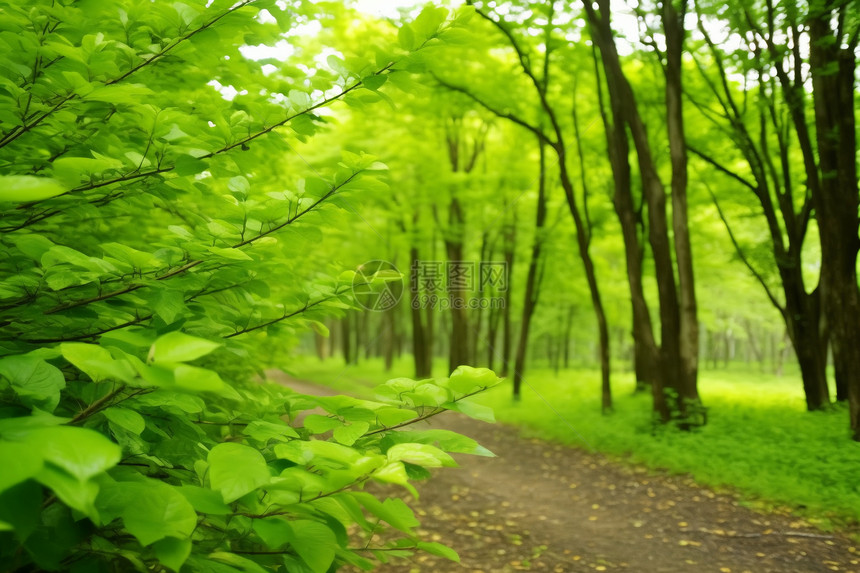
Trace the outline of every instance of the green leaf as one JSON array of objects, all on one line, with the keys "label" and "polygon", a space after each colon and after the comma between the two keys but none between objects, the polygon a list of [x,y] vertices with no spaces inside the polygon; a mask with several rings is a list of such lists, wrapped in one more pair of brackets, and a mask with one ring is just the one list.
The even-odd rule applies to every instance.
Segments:
[{"label": "green leaf", "polygon": [[283,517],[269,517],[269,518],[253,520],[253,529],[257,533],[268,548],[274,550],[280,549],[289,543],[293,538],[293,533],[289,523]]},{"label": "green leaf", "polygon": [[190,539],[180,539],[169,537],[157,541],[153,546],[154,551],[159,561],[165,566],[178,573],[185,562],[188,558],[191,552],[192,544]]},{"label": "green leaf", "polygon": [[449,430],[437,429],[422,431],[408,431],[390,432],[383,441],[383,445],[401,443],[419,443],[435,445],[444,451],[491,457],[495,457],[493,453],[470,438]]},{"label": "green leaf", "polygon": [[249,559],[233,553],[223,552],[220,551],[209,554],[209,558],[215,561],[237,567],[232,571],[240,571],[244,573],[269,573],[268,571],[253,561]]},{"label": "green leaf", "polygon": [[321,434],[342,426],[343,424],[339,419],[331,417],[315,414],[311,414],[306,416],[303,422],[303,426],[313,434]]},{"label": "green leaf", "polygon": [[412,23],[413,30],[418,37],[424,39],[431,36],[437,32],[440,26],[444,21],[447,16],[448,12],[445,8],[435,6],[428,4],[422,10]]},{"label": "green leaf", "polygon": [[151,353],[154,362],[184,362],[191,361],[206,355],[219,348],[222,344],[205,339],[188,335],[178,331],[174,331],[159,337],[152,346]]},{"label": "green leaf", "polygon": [[458,400],[460,401],[445,404],[444,406],[450,409],[464,414],[472,418],[489,423],[494,423],[495,419],[494,414],[492,409],[486,406],[467,400]]},{"label": "green leaf", "polygon": [[415,35],[412,29],[408,24],[403,23],[398,31],[398,42],[403,49],[409,51],[413,50],[415,46]]},{"label": "green leaf", "polygon": [[41,506],[44,500],[43,487],[34,480],[26,480],[10,488],[0,492],[0,519],[14,527],[16,537],[24,542],[42,522],[42,511]]},{"label": "green leaf", "polygon": [[233,192],[239,195],[243,196],[247,196],[251,189],[250,185],[247,179],[243,176],[237,176],[230,179],[228,183],[228,189]]},{"label": "green leaf", "polygon": [[354,422],[348,425],[343,425],[334,429],[333,434],[334,439],[340,443],[349,446],[351,446],[369,430],[369,424],[365,422]]},{"label": "green leaf", "polygon": [[153,95],[152,90],[143,85],[135,84],[115,84],[115,85],[97,87],[82,98],[86,101],[97,101],[115,104],[133,104],[144,103],[147,97]]},{"label": "green leaf", "polygon": [[315,573],[326,573],[333,562],[338,545],[334,532],[324,524],[308,520],[296,520],[290,524],[293,534],[291,541],[293,547],[302,559],[311,569]]},{"label": "green leaf", "polygon": [[456,467],[457,465],[451,456],[439,449],[433,446],[425,444],[409,443],[401,443],[391,447],[386,453],[389,460],[398,460],[425,467]]},{"label": "green leaf", "polygon": [[204,160],[193,157],[189,155],[181,155],[176,160],[174,164],[174,172],[180,176],[189,176],[196,175],[205,171],[208,167],[208,162]]},{"label": "green leaf", "polygon": [[43,464],[42,458],[37,451],[25,444],[10,442],[0,441],[0,466],[2,470],[0,474],[0,492],[5,490],[23,481],[35,476],[41,471]]},{"label": "green leaf", "polygon": [[167,324],[172,324],[176,318],[185,310],[186,306],[183,292],[170,289],[160,289],[151,303],[153,311]]},{"label": "green leaf", "polygon": [[403,408],[390,407],[386,408],[383,408],[377,411],[377,417],[380,424],[385,427],[391,427],[408,421],[415,418],[419,415],[413,410]]},{"label": "green leaf", "polygon": [[55,174],[59,176],[64,180],[68,177],[69,181],[76,181],[80,179],[80,175],[101,173],[105,171],[122,169],[123,165],[120,160],[102,156],[96,157],[79,157],[65,156],[54,161]]},{"label": "green leaf", "polygon": [[245,261],[254,260],[249,255],[240,249],[236,248],[208,247],[208,251],[221,257],[232,260]]},{"label": "green leaf", "polygon": [[46,461],[53,463],[83,482],[116,465],[120,461],[121,451],[119,447],[101,434],[89,429],[67,426],[56,426],[36,429],[28,433],[24,442]]},{"label": "green leaf", "polygon": [[197,515],[190,503],[176,488],[159,480],[148,479],[142,482],[126,482],[117,484],[126,497],[121,517],[126,528],[142,545],[146,546],[168,537],[188,539],[197,525]]},{"label": "green leaf", "polygon": [[282,422],[279,423],[257,420],[248,424],[243,433],[255,440],[265,443],[273,439],[280,441],[287,441],[291,438],[299,438],[298,433],[291,427]]},{"label": "green leaf", "polygon": [[83,481],[56,466],[44,465],[36,477],[37,481],[51,490],[64,504],[85,514],[94,521],[98,521],[98,513],[95,508],[95,503],[99,490],[98,484],[91,481]]},{"label": "green leaf", "polygon": [[486,368],[475,368],[467,366],[459,366],[451,375],[447,382],[447,386],[452,390],[464,394],[469,394],[483,389],[492,387],[499,383],[500,380],[493,371]]},{"label": "green leaf", "polygon": [[11,202],[18,203],[39,201],[63,194],[67,190],[60,182],[51,178],[19,175],[2,175],[0,179],[0,202]]},{"label": "green leaf", "polygon": [[115,379],[129,382],[135,378],[135,373],[131,365],[125,361],[114,360],[109,351],[98,345],[82,343],[62,343],[60,347],[63,357],[87,375],[95,382],[100,382],[111,379]]},{"label": "green leaf", "polygon": [[139,436],[145,430],[145,420],[139,413],[131,409],[115,406],[103,410],[102,413],[110,422]]},{"label": "green leaf", "polygon": [[217,372],[207,369],[193,366],[183,365],[179,365],[174,370],[174,380],[177,388],[184,390],[195,392],[211,392],[225,395],[232,394],[231,389],[220,377]]},{"label": "green leaf", "polygon": [[402,461],[392,461],[392,462],[375,471],[372,476],[375,480],[386,483],[391,483],[405,487],[408,490],[417,498],[418,494],[414,487],[410,484],[408,475]]},{"label": "green leaf", "polygon": [[225,503],[230,503],[268,483],[271,477],[264,458],[257,450],[242,444],[228,442],[215,445],[209,453],[207,459],[210,465],[210,471],[209,476],[212,489],[220,491]]},{"label": "green leaf", "polygon": [[23,355],[16,355],[0,359],[0,376],[7,378],[25,405],[36,406],[45,411],[52,412],[59,403],[61,390],[65,387],[65,380],[61,371],[43,360],[33,356]]},{"label": "green leaf", "polygon": [[460,557],[454,550],[440,543],[434,542],[418,542],[417,547],[422,550],[433,555],[439,556],[455,562],[460,562]]},{"label": "green leaf", "polygon": [[192,485],[183,485],[177,489],[192,505],[197,512],[215,515],[227,515],[232,513],[231,507],[224,503],[220,493],[216,491]]},{"label": "green leaf", "polygon": [[371,494],[364,492],[351,492],[350,495],[354,498],[371,513],[377,517],[385,521],[397,529],[406,533],[412,534],[412,529],[420,525],[413,512],[405,502],[398,498],[389,498],[382,502],[378,500]]},{"label": "green leaf", "polygon": [[32,234],[25,234],[11,237],[16,247],[27,256],[35,261],[39,261],[44,254],[54,246],[54,243],[42,235]]},{"label": "green leaf", "polygon": [[378,90],[381,86],[385,84],[388,78],[388,74],[376,74],[378,75],[373,75],[363,78],[362,83],[363,86],[368,89],[374,91]]}]

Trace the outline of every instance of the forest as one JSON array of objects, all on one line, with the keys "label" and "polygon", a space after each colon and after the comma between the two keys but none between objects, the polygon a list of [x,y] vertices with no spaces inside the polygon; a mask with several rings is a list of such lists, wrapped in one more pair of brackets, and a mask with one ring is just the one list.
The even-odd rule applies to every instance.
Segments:
[{"label": "forest", "polygon": [[386,571],[859,571],[855,545],[860,536],[860,206],[856,126],[860,7],[855,0],[603,0],[567,2],[552,0],[343,0],[0,0],[0,572],[174,572],[178,573]]}]

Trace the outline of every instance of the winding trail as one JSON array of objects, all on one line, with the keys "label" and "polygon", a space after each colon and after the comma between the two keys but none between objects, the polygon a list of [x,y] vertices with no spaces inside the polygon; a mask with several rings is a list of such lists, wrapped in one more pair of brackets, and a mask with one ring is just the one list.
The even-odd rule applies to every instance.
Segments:
[{"label": "winding trail", "polygon": [[[834,571],[860,573],[860,550],[847,536],[823,534],[794,515],[763,514],[741,506],[734,497],[709,490],[684,477],[656,475],[644,469],[612,462],[600,455],[542,441],[522,439],[515,427],[481,423],[450,412],[434,418],[432,426],[450,429],[472,437],[496,454],[496,458],[455,455],[461,468],[437,470],[431,480],[417,484],[420,500],[407,500],[418,513],[425,539],[443,542],[460,552],[460,564],[429,555],[416,555],[409,561],[396,561],[379,567],[380,573],[505,573],[517,571],[587,572],[600,571],[627,571],[635,573],[822,573]],[[331,393],[322,388],[291,380],[285,383],[299,391],[311,394]],[[402,489],[390,493],[400,496]]]}]

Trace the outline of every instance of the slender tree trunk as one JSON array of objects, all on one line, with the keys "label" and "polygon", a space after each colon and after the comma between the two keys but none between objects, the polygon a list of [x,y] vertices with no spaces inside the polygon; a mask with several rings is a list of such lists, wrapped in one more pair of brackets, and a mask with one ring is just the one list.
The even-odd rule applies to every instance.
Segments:
[{"label": "slender tree trunk", "polygon": [[412,324],[412,341],[415,376],[418,380],[431,376],[431,370],[428,361],[428,346],[432,344],[432,340],[428,339],[427,333],[422,318],[422,297],[420,280],[417,274],[418,270],[419,254],[418,248],[413,245],[410,249],[410,284],[411,300],[410,309]]},{"label": "slender tree trunk", "polygon": [[570,364],[571,344],[571,337],[573,324],[574,310],[574,306],[570,304],[566,317],[563,342],[563,365],[565,369],[568,369]]},{"label": "slender tree trunk", "polygon": [[487,336],[487,368],[493,371],[494,367],[497,349],[496,347],[499,321],[501,314],[498,309],[491,307],[489,310]]},{"label": "slender tree trunk", "polygon": [[340,343],[340,338],[341,332],[339,320],[329,320],[327,325],[329,329],[330,335],[328,341],[328,356],[330,357],[335,355]]},{"label": "slender tree trunk", "polygon": [[[451,334],[449,352],[449,369],[452,373],[458,366],[470,363],[469,350],[469,319],[465,305],[468,293],[464,288],[456,287],[447,291],[452,303],[449,314],[451,318]],[[446,249],[449,263],[456,265],[464,265],[462,242],[452,242],[446,241]],[[459,206],[459,202],[453,202]]]},{"label": "slender tree trunk", "polygon": [[[472,309],[473,325],[471,330],[470,345],[472,359],[476,362],[479,360],[479,348],[483,333],[484,319],[486,314],[480,306]],[[492,254],[489,239],[489,232],[483,231],[481,240],[480,257],[475,269],[475,280],[478,284],[478,300],[484,300],[486,293],[486,285],[481,276],[481,264],[490,260]]]},{"label": "slender tree trunk", "polygon": [[509,278],[506,291],[504,308],[502,310],[502,326],[503,330],[501,371],[500,375],[505,377],[510,374],[511,366],[513,327],[511,317],[512,307],[511,303],[513,290],[513,270],[516,239],[516,230],[517,220],[516,211],[513,212],[511,223],[506,223],[503,232],[503,255]]},{"label": "slender tree trunk", "polygon": [[315,332],[314,335],[315,348],[317,356],[321,361],[327,359],[327,348],[326,339],[323,335],[318,332]]},{"label": "slender tree trunk", "polygon": [[513,384],[513,393],[514,399],[520,399],[521,387],[526,366],[526,360],[531,320],[538,303],[540,286],[539,267],[541,263],[541,255],[544,238],[543,233],[547,216],[546,171],[545,142],[540,138],[538,142],[539,154],[539,173],[535,228],[531,255],[525,285],[522,314],[518,344],[516,351]]},{"label": "slender tree trunk", "polygon": [[575,223],[578,249],[584,268],[598,327],[599,351],[599,360],[601,368],[601,406],[604,413],[609,412],[612,408],[612,401],[610,379],[610,344],[608,326],[605,312],[600,294],[595,270],[589,250],[590,240],[590,230],[587,230],[576,202],[572,183],[566,165],[566,155],[562,142],[556,146],[556,151],[559,157],[560,179],[570,211]]},{"label": "slender tree trunk", "polygon": [[350,315],[346,314],[341,320],[341,333],[342,352],[345,364],[352,364],[352,331]]},{"label": "slender tree trunk", "polygon": [[679,350],[682,400],[699,402],[697,385],[699,344],[699,336],[692,249],[688,224],[687,189],[688,179],[686,138],[684,129],[682,97],[682,59],[685,33],[684,24],[687,0],[681,0],[681,14],[676,10],[674,0],[664,0],[662,18],[666,44],[666,64],[665,68],[667,124],[672,172],[671,188],[672,192],[672,220],[675,257],[678,269],[680,314],[679,319],[680,335]]},{"label": "slender tree trunk", "polygon": [[[452,372],[457,367],[471,362],[471,355],[469,331],[469,314],[466,306],[469,292],[463,283],[458,282],[454,288],[450,287],[451,276],[449,271],[449,296],[451,300],[451,334],[449,350],[449,368]],[[446,127],[446,140],[451,170],[454,173],[470,173],[475,167],[477,160],[484,148],[484,141],[487,131],[486,125],[481,127],[473,139],[471,149],[467,147],[467,141],[463,133],[463,117],[451,117]],[[456,265],[465,265],[464,248],[466,221],[462,206],[456,192],[456,185],[451,185],[451,201],[448,207],[448,226],[444,235],[444,240],[449,263]]]},{"label": "slender tree trunk", "polygon": [[393,365],[395,350],[395,318],[394,309],[388,309],[382,313],[381,319],[382,337],[381,335],[382,351],[385,370],[390,371]]},{"label": "slender tree trunk", "polygon": [[[358,314],[358,319],[356,322],[356,349],[363,347],[365,360],[369,360],[372,356],[372,343],[374,340],[370,338],[369,334],[370,330],[369,326],[370,318],[370,313],[366,312],[363,312]],[[360,352],[356,351],[356,363],[358,363],[358,355]]]},{"label": "slender tree trunk", "polygon": [[[602,88],[598,83],[598,93],[614,184],[613,205],[621,226],[626,260],[627,275],[632,307],[632,334],[634,346],[634,370],[636,378],[636,390],[641,391],[650,386],[657,377],[658,348],[653,335],[653,328],[649,309],[644,293],[642,278],[642,263],[645,249],[640,240],[640,230],[643,226],[641,211],[636,208],[634,204],[629,156],[630,151],[622,103],[617,97],[611,99],[611,122],[604,110]],[[598,55],[593,51],[596,68]],[[595,73],[599,80],[599,71],[595,68]]]}]

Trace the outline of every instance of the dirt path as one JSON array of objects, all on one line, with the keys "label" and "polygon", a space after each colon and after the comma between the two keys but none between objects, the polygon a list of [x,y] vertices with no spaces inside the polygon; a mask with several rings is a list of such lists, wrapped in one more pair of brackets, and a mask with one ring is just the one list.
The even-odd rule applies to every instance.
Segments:
[{"label": "dirt path", "polygon": [[[824,535],[793,516],[764,515],[740,506],[733,497],[715,493],[684,478],[650,474],[643,469],[621,465],[594,454],[541,441],[520,439],[517,429],[498,424],[490,425],[447,413],[434,419],[434,426],[447,428],[471,436],[499,457],[456,456],[461,468],[437,471],[431,480],[418,484],[420,500],[408,500],[418,514],[425,537],[451,546],[462,556],[460,565],[430,555],[418,555],[409,562],[393,562],[378,569],[383,573],[495,573],[519,571],[583,572],[602,571],[626,571],[638,573],[796,573],[842,571],[860,573],[860,550],[846,537]],[[306,387],[299,391],[322,394]]]}]

